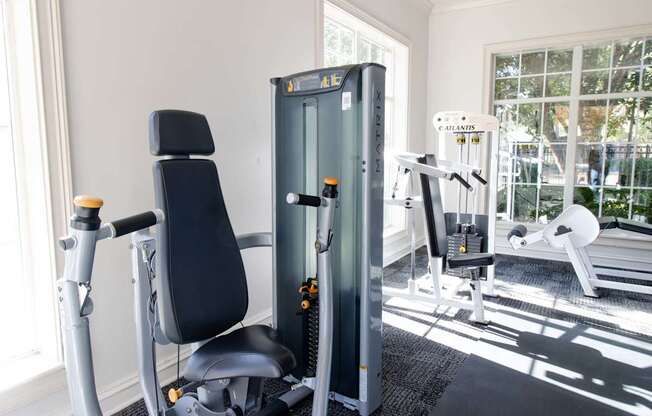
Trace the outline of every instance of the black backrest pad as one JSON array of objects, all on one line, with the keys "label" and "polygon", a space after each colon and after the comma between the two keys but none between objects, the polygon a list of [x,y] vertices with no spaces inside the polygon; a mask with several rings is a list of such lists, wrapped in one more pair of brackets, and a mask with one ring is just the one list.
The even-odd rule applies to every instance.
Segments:
[{"label": "black backrest pad", "polygon": [[157,226],[158,297],[160,317],[163,331],[172,342],[183,344],[203,340],[219,334],[241,321],[244,317],[248,307],[248,296],[246,278],[241,255],[227,213],[215,164],[211,160],[195,159],[172,159],[159,161],[154,164],[156,206],[165,212],[165,221]]},{"label": "black backrest pad", "polygon": [[149,136],[150,152],[154,155],[211,155],[214,151],[214,144],[208,122],[204,115],[197,113],[179,110],[159,110],[150,114],[149,123]]}]

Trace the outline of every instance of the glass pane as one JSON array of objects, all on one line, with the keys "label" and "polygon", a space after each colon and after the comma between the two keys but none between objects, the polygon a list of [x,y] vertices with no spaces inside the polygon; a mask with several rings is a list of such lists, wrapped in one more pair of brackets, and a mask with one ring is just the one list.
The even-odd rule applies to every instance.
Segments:
[{"label": "glass pane", "polygon": [[634,176],[634,187],[652,187],[652,144],[643,145],[637,146],[636,162]]},{"label": "glass pane", "polygon": [[521,78],[519,98],[528,98],[543,97],[543,76],[535,76],[533,77],[527,77]]},{"label": "glass pane", "polygon": [[604,186],[624,186],[628,187],[631,185],[632,165],[634,146],[630,144],[618,143],[606,143],[605,148],[606,156],[604,174]]},{"label": "glass pane", "polygon": [[642,90],[645,91],[652,91],[652,67],[648,66],[643,69],[643,75]]},{"label": "glass pane", "polygon": [[354,53],[353,48],[354,38],[354,34],[352,31],[344,30],[341,31],[340,44],[340,51],[341,55],[352,61],[354,60]]},{"label": "glass pane", "polygon": [[603,189],[602,216],[614,216],[622,218],[629,218],[629,201],[630,189]]},{"label": "glass pane", "polygon": [[545,66],[545,52],[541,51],[542,52],[525,53],[522,55],[521,70],[521,75],[536,74],[543,74]]},{"label": "glass pane", "polygon": [[640,75],[640,68],[634,69],[618,69],[612,71],[611,92],[633,92],[638,91],[639,87]]},{"label": "glass pane", "polygon": [[507,186],[505,180],[503,176],[499,176],[499,181],[497,193],[497,213],[500,219],[510,220],[509,216],[507,212],[507,193],[509,188]]},{"label": "glass pane", "polygon": [[582,68],[583,70],[590,69],[609,68],[611,49],[611,45],[600,45],[602,46],[584,47],[583,50],[583,57]]},{"label": "glass pane", "polygon": [[538,180],[539,148],[538,144],[521,144],[516,145],[515,164],[515,169],[514,180],[518,183],[522,183],[537,184]]},{"label": "glass pane", "polygon": [[565,50],[548,50],[548,59],[546,73],[558,72],[571,71],[572,69],[573,49],[567,49]]},{"label": "glass pane", "polygon": [[510,130],[510,125],[514,125],[516,122],[516,105],[512,104],[508,104],[504,105],[495,105],[495,114],[498,119],[500,123],[501,130]]},{"label": "glass pane", "polygon": [[629,142],[634,139],[634,131],[636,124],[636,119],[635,117],[638,103],[636,99],[630,98],[624,98],[610,101],[607,129],[607,141]]},{"label": "glass pane", "polygon": [[329,51],[325,51],[325,64],[327,67],[338,66],[339,64],[338,60],[337,55]]},{"label": "glass pane", "polygon": [[546,97],[561,96],[569,96],[571,87],[571,74],[559,74],[557,75],[548,75],[546,78]]},{"label": "glass pane", "polygon": [[638,221],[648,223],[652,223],[652,190],[636,190],[633,196],[632,219]]},{"label": "glass pane", "polygon": [[563,187],[549,186],[544,186],[540,188],[539,205],[539,223],[546,224],[558,216],[563,210],[563,197],[564,191]]},{"label": "glass pane", "polygon": [[502,99],[507,99],[516,98],[517,94],[518,84],[518,79],[512,78],[507,79],[497,79],[495,82],[495,99],[499,100]]},{"label": "glass pane", "polygon": [[579,102],[579,112],[578,135],[577,142],[601,142],[605,133],[604,129],[606,121],[606,100],[587,100]]},{"label": "glass pane", "polygon": [[537,187],[534,185],[516,185],[514,188],[514,197],[513,201],[514,207],[513,206],[514,213],[513,220],[523,222],[534,222],[536,219],[536,209]]},{"label": "glass pane", "polygon": [[609,72],[607,71],[593,71],[591,72],[583,72],[581,79],[581,95],[592,94],[598,94],[607,93]]},{"label": "glass pane", "polygon": [[597,188],[583,187],[576,187],[574,193],[573,203],[581,205],[585,207],[590,210],[593,214],[597,216],[599,212],[600,193]]},{"label": "glass pane", "polygon": [[638,122],[639,120],[637,139],[638,143],[652,143],[652,97],[645,98],[641,98],[639,110],[638,115]]},{"label": "glass pane", "polygon": [[513,55],[496,56],[495,60],[496,74],[496,78],[506,77],[511,76],[515,76],[519,75],[519,54]]},{"label": "glass pane", "polygon": [[647,65],[648,64],[652,64],[652,38],[646,41],[645,46],[645,51],[643,59],[643,64]]},{"label": "glass pane", "polygon": [[324,44],[325,50],[335,53],[338,49],[338,26],[331,21],[326,18],[324,25],[324,40],[325,38]]},{"label": "glass pane", "polygon": [[358,46],[357,57],[359,62],[368,62],[371,58],[371,46],[369,42],[364,39],[360,38],[359,37]]},{"label": "glass pane", "polygon": [[602,184],[602,165],[603,145],[601,144],[596,145],[578,144],[576,151],[576,184],[597,186]]},{"label": "glass pane", "polygon": [[530,103],[528,104],[520,104],[518,109],[519,121],[519,130],[524,131],[529,135],[534,136],[540,134],[541,107],[541,103]]},{"label": "glass pane", "polygon": [[568,134],[569,106],[568,103],[562,103],[546,103],[544,107],[544,113],[543,134],[547,142],[566,142]]},{"label": "glass pane", "polygon": [[628,66],[640,66],[641,61],[643,42],[640,38],[637,40],[628,40],[614,43],[613,67]]},{"label": "glass pane", "polygon": [[547,144],[543,146],[542,171],[541,180],[542,184],[560,185],[564,185],[565,181],[565,175],[566,151],[567,147],[566,144],[553,144],[549,145]]}]

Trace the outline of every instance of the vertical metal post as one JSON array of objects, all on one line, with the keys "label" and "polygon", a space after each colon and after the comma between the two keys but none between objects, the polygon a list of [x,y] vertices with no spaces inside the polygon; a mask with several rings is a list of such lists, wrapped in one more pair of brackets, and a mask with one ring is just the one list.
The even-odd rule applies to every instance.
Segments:
[{"label": "vertical metal post", "polygon": [[336,205],[336,199],[330,198],[322,198],[322,204],[318,212],[318,220],[317,239],[315,246],[317,253],[317,260],[319,295],[319,334],[318,355],[316,377],[316,389],[314,394],[312,416],[327,416],[329,398],[331,369],[333,346],[332,347],[333,331],[333,282],[330,247],[330,238]]},{"label": "vertical metal post", "polygon": [[152,265],[150,256],[155,247],[155,241],[147,229],[132,234],[131,249],[132,267],[134,290],[134,302],[138,361],[139,379],[146,407],[150,415],[160,415],[168,409],[162,393],[157,373],[155,343],[162,344],[169,343],[157,325],[157,311],[151,309],[151,301],[153,289],[153,283],[150,269]]},{"label": "vertical metal post", "polygon": [[68,238],[73,247],[66,247],[64,275],[62,279],[58,281],[59,302],[62,319],[65,361],[69,393],[74,416],[101,416],[101,412],[95,384],[88,315],[92,312],[92,304],[87,292],[84,304],[80,302],[79,290],[82,285],[89,287],[91,279],[94,255],[98,230],[86,230],[72,229],[72,236]]}]

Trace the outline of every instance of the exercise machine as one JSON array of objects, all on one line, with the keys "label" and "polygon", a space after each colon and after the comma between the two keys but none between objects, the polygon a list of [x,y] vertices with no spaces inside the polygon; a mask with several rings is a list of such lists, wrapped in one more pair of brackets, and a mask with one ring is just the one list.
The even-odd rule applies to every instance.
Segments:
[{"label": "exercise machine", "polygon": [[339,178],[339,206],[333,219],[337,234],[331,239],[333,276],[333,313],[332,360],[330,392],[331,398],[365,416],[379,408],[382,400],[382,260],[384,145],[385,68],[374,63],[313,70],[271,80],[273,187],[273,264],[274,270],[273,321],[281,340],[294,354],[298,364],[285,379],[294,383],[301,381],[310,386],[318,360],[322,355],[320,343],[324,317],[320,309],[321,301],[313,295],[323,296],[322,284],[313,285],[315,273],[318,268],[315,262],[314,247],[305,236],[314,229],[317,219],[313,210],[298,213],[285,203],[285,194],[300,189],[316,194],[321,177],[333,175]]},{"label": "exercise machine", "polygon": [[[427,246],[429,258],[429,273],[421,278],[415,278],[413,270],[406,290],[383,287],[384,296],[403,298],[429,304],[455,307],[473,311],[472,320],[478,323],[486,323],[482,294],[482,281],[487,280],[487,294],[493,295],[493,260],[497,158],[497,137],[498,123],[494,116],[476,115],[463,112],[444,112],[435,114],[433,123],[440,136],[440,140],[445,140],[447,134],[454,134],[459,148],[458,153],[459,161],[438,160],[433,154],[420,155],[403,153],[395,156],[398,164],[410,174],[418,175],[421,191],[421,203],[423,207]],[[445,213],[440,180],[455,181],[458,185],[457,213]],[[482,171],[479,167],[481,139],[484,135],[489,137],[491,145],[490,171],[492,176],[489,181],[483,178]],[[488,215],[476,214],[479,207],[478,189],[471,185],[472,180],[479,187],[489,187]],[[457,295],[464,285],[468,281],[472,301],[460,299]],[[445,275],[463,278],[462,283],[445,288],[444,282]],[[474,146],[475,166],[469,164],[469,142]],[[408,195],[403,199],[412,205],[413,195]],[[470,205],[472,212],[461,213],[462,209],[468,210]],[[466,151],[467,158],[462,158]]]},{"label": "exercise machine", "polygon": [[[313,241],[320,291],[319,309],[321,317],[318,364],[311,386],[298,385],[262,408],[264,379],[285,377],[298,363],[294,355],[280,340],[277,330],[261,324],[230,330],[244,319],[248,305],[247,282],[240,251],[248,248],[273,246],[270,232],[235,236],[226,209],[215,164],[209,159],[194,158],[190,155],[211,155],[215,150],[207,119],[203,115],[184,111],[166,110],[154,112],[150,118],[150,149],[153,155],[164,157],[154,163],[156,209],[112,222],[102,223],[98,214],[104,202],[98,198],[80,196],[74,199],[75,212],[70,221],[69,235],[58,241],[65,254],[64,276],[57,282],[69,390],[74,416],[101,416],[94,378],[89,321],[93,308],[91,293],[92,270],[96,246],[99,241],[131,235],[139,374],[146,407],[149,415],[267,416],[287,414],[288,409],[314,392],[313,416],[327,415],[333,322],[331,246],[338,193],[336,180],[328,178],[320,196],[288,193],[284,203],[316,208],[318,222],[309,237]],[[171,344],[194,344],[183,375],[188,385],[168,391],[172,406],[168,406],[162,393],[156,370],[156,345]],[[150,233],[149,227],[157,227],[155,236]]]},{"label": "exercise machine", "polygon": [[587,251],[587,247],[599,237],[601,230],[618,228],[630,232],[646,235],[652,235],[652,227],[633,221],[611,217],[606,217],[599,220],[586,208],[580,205],[571,205],[556,218],[539,231],[529,234],[527,228],[521,224],[517,225],[508,233],[507,238],[510,244],[515,250],[527,247],[540,241],[544,241],[551,247],[565,250],[570,260],[585,295],[589,297],[599,297],[599,289],[614,289],[652,295],[652,286],[643,284],[601,279],[599,275],[613,276],[644,281],[652,281],[652,275],[650,271],[626,269],[602,266],[598,267],[593,265]]}]

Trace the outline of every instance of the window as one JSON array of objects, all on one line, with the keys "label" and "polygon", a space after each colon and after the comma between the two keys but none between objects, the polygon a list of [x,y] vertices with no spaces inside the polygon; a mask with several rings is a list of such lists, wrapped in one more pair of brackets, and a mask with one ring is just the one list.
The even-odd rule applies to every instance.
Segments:
[{"label": "window", "polygon": [[[325,1],[324,6],[324,61],[326,66],[337,66],[356,63],[371,62],[383,64],[386,68],[385,149],[390,152],[407,151],[408,75],[409,49],[406,45],[354,16]],[[406,230],[406,211],[400,207],[385,207],[385,236]],[[391,195],[391,189],[396,179],[398,165],[387,159],[385,159],[385,181],[384,188],[387,196]]]},{"label": "window", "polygon": [[[66,205],[70,203],[69,169],[67,162],[67,137],[65,133],[65,108],[60,63],[59,45],[53,37],[57,13],[51,1],[37,2],[0,2],[0,176],[0,262],[2,269],[0,284],[3,289],[3,299],[0,303],[0,315],[5,317],[0,345],[0,372],[5,376],[0,382],[0,392],[4,393],[0,411],[15,404],[20,383],[61,364],[61,359],[54,288],[56,278],[55,237],[65,233]],[[38,38],[36,6],[45,23],[40,26],[42,37]],[[48,52],[47,64],[42,64],[40,58],[42,52]],[[46,44],[41,50],[40,40]]]},{"label": "window", "polygon": [[564,208],[573,203],[586,206],[597,216],[618,216],[652,224],[652,37],[615,40],[592,44],[588,43],[561,49],[551,48],[494,55],[493,109],[501,122],[501,130],[498,211],[506,220],[546,223],[557,216]]}]

